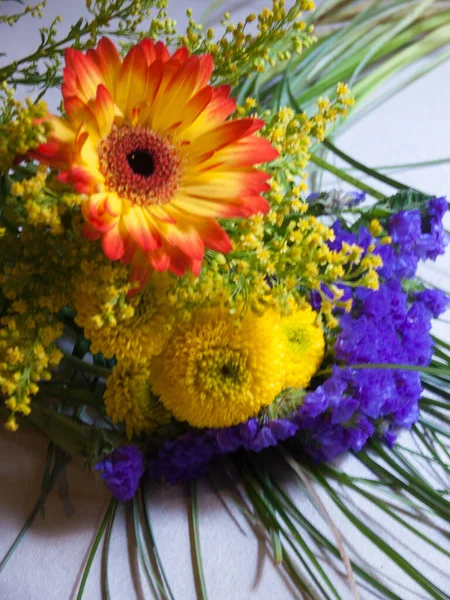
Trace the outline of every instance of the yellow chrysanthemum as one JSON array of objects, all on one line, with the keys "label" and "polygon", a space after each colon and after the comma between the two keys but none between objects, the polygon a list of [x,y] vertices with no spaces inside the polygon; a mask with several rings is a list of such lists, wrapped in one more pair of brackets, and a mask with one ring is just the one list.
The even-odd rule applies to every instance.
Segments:
[{"label": "yellow chrysanthemum", "polygon": [[281,332],[283,340],[285,387],[302,388],[306,387],[317,370],[323,359],[325,344],[323,331],[317,323],[317,314],[309,306],[300,308],[295,308],[290,315],[281,319]]},{"label": "yellow chrysanthemum", "polygon": [[114,369],[112,375],[108,378],[104,398],[107,413],[114,423],[124,422],[126,427],[126,435],[130,439],[136,434],[149,433],[155,429],[158,425],[170,422],[170,414],[155,398],[151,393],[149,382],[149,372],[144,368],[139,368],[135,365],[124,364],[118,363]]},{"label": "yellow chrysanthemum", "polygon": [[151,364],[151,379],[154,393],[158,394],[164,406],[172,412],[175,418],[196,427],[222,427],[236,425],[256,415],[262,407],[270,404],[281,390],[283,383],[282,356],[282,344],[279,330],[280,322],[278,315],[271,311],[260,317],[253,314],[247,315],[241,320],[217,309],[200,310],[188,324],[177,329],[162,354],[153,358]]}]

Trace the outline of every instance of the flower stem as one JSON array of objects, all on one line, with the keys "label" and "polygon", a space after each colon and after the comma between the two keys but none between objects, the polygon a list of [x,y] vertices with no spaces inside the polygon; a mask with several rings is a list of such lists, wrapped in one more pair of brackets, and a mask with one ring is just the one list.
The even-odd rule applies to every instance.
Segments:
[{"label": "flower stem", "polygon": [[326,138],[325,138],[322,143],[327,148],[346,162],[361,171],[396,189],[403,190],[410,189],[408,186],[389,177],[363,164],[351,157],[341,150],[339,149]]},{"label": "flower stem", "polygon": [[105,367],[103,367],[90,363],[88,363],[72,355],[62,351],[60,347],[60,351],[64,354],[64,360],[74,368],[82,372],[90,374],[98,377],[107,378],[112,374],[112,370]]},{"label": "flower stem", "polygon": [[344,181],[349,183],[359,189],[366,192],[378,200],[383,201],[387,198],[382,193],[369,186],[358,179],[350,175],[343,170],[329,163],[322,158],[315,154],[311,154],[311,161],[319,166],[323,169],[335,175]]}]

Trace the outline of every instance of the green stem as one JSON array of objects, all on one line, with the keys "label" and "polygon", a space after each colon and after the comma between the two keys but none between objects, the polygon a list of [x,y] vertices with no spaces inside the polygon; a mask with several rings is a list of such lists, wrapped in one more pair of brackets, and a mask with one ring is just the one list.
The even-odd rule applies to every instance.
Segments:
[{"label": "green stem", "polygon": [[112,498],[96,535],[84,570],[82,578],[76,598],[76,600],[80,600],[82,599],[85,587],[90,571],[94,559],[100,542],[107,526],[113,516],[117,502],[116,498]]},{"label": "green stem", "polygon": [[326,161],[315,154],[311,154],[310,160],[325,170],[335,175],[344,181],[349,183],[359,189],[366,192],[378,200],[383,201],[387,198],[382,193],[367,185],[348,174],[348,173]]},{"label": "green stem", "polygon": [[64,360],[68,363],[74,368],[82,372],[94,375],[98,377],[108,378],[111,374],[113,370],[86,362],[70,354],[64,352],[60,349],[64,356]]},{"label": "green stem", "polygon": [[326,137],[322,143],[327,148],[346,162],[351,165],[357,168],[357,169],[390,186],[400,190],[406,190],[410,188],[408,186],[382,174],[371,168],[363,164],[351,157],[335,146]]},{"label": "green stem", "polygon": [[124,9],[112,14],[108,16],[108,21],[103,23],[97,16],[90,22],[86,22],[85,26],[78,30],[75,26],[71,29],[65,38],[46,47],[42,45],[34,52],[1,68],[0,71],[0,83],[6,79],[15,72],[17,72],[19,66],[28,63],[32,63],[38,60],[44,59],[51,56],[62,47],[72,41],[77,40],[91,33],[94,28],[98,27],[98,33],[101,34],[102,30],[102,25],[108,25],[110,21],[117,19],[120,21],[121,17],[126,16],[126,9]]},{"label": "green stem", "polygon": [[[450,379],[450,369],[443,367],[429,367],[414,365],[408,365],[391,363],[381,364],[362,363],[358,364],[334,365],[340,368],[344,369],[348,368],[357,370],[362,369],[391,369],[407,371],[414,371],[428,374],[447,379]],[[328,368],[317,372],[315,376],[332,375],[332,368]]]},{"label": "green stem", "polygon": [[201,600],[207,600],[207,596],[200,546],[199,518],[198,515],[198,491],[196,482],[192,482],[191,485],[192,511],[193,538],[194,542],[195,564],[200,585],[200,590],[201,594],[200,596]]}]

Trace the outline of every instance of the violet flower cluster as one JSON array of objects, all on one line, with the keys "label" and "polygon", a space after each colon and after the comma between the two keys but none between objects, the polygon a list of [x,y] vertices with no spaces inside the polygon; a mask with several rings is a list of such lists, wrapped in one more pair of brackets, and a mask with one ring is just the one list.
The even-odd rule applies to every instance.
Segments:
[{"label": "violet flower cluster", "polygon": [[116,499],[123,502],[133,498],[139,485],[140,480],[145,471],[144,457],[141,451],[132,445],[127,445],[116,449],[96,465],[95,469],[101,472],[101,476],[106,486]]},{"label": "violet flower cluster", "polygon": [[[305,397],[303,404],[289,418],[263,422],[253,419],[233,427],[185,433],[174,440],[164,442],[157,455],[149,461],[147,471],[151,478],[172,484],[197,478],[205,473],[214,458],[241,449],[257,452],[296,435],[306,454],[317,460],[331,460],[347,450],[360,451],[373,434],[379,434],[389,445],[394,443],[400,429],[412,427],[419,415],[419,400],[422,389],[419,372],[395,368],[369,367],[357,368],[357,364],[428,366],[432,357],[431,319],[440,315],[447,308],[448,298],[441,290],[427,290],[409,296],[402,290],[402,279],[413,277],[420,259],[434,259],[443,253],[448,241],[441,221],[447,206],[445,199],[435,197],[429,201],[425,217],[417,210],[404,210],[392,216],[386,224],[393,243],[378,246],[375,251],[383,258],[383,267],[379,270],[381,283],[379,290],[373,291],[363,288],[343,288],[344,298],[354,299],[351,314],[340,314],[340,330],[334,348],[336,362],[328,379]],[[143,474],[143,464],[135,452],[121,448],[102,461],[103,477],[109,488],[120,499],[132,496],[131,491]],[[329,246],[338,250],[344,242],[357,244],[365,250],[374,242],[370,232],[362,226],[355,235],[337,221],[334,226],[335,239]],[[311,297],[312,304],[319,308],[320,296]]]}]

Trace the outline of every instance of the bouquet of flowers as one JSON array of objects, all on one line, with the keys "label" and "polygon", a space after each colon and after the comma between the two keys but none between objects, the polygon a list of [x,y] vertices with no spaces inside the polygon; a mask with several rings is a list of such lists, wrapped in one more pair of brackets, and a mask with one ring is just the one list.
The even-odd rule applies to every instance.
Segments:
[{"label": "bouquet of flowers", "polygon": [[[353,489],[448,558],[450,552],[410,521],[426,509],[438,522],[450,516],[448,495],[425,477],[413,460],[426,459],[448,476],[450,345],[431,334],[431,322],[445,311],[449,300],[442,290],[429,287],[417,275],[418,264],[444,254],[449,239],[443,224],[448,200],[412,189],[342,153],[331,140],[352,118],[371,108],[364,98],[416,60],[445,46],[450,17],[444,2],[381,3],[328,2],[314,14],[311,0],[296,0],[287,9],[282,0],[235,25],[226,13],[221,37],[195,22],[190,11],[187,32],[178,34],[162,0],[87,0],[92,20],[77,23],[63,40],[57,38],[56,23],[42,31],[42,43],[35,53],[0,69],[2,110],[0,124],[0,364],[1,416],[8,431],[33,425],[50,439],[41,495],[31,521],[47,496],[61,467],[76,456],[101,477],[113,496],[92,548],[78,592],[81,599],[92,560],[105,532],[107,549],[118,502],[132,501],[137,521],[146,517],[146,485],[152,479],[167,485],[191,481],[200,598],[206,598],[199,541],[196,479],[223,466],[229,477],[243,484],[248,515],[268,531],[275,560],[283,566],[304,598],[343,598],[303,533],[328,556],[343,559],[351,595],[359,598],[358,585],[367,586],[384,598],[400,598],[345,549],[341,534],[332,523],[326,537],[288,496],[267,457],[274,448],[329,519],[313,481],[358,529],[399,566],[431,598],[448,598],[447,592],[412,565],[348,509],[333,484]],[[158,597],[173,598],[158,552],[151,546],[156,568],[142,561]],[[388,196],[326,159],[329,152],[395,190]],[[367,468],[367,477],[354,477],[331,461],[350,451]],[[317,172],[329,171],[352,186],[350,190],[322,188]],[[400,431],[408,429],[420,448],[410,457],[395,445]],[[62,89],[61,115],[48,110],[42,97],[54,85]],[[24,103],[16,99],[13,87],[32,83],[38,92]],[[12,24],[24,14],[41,12],[40,4],[4,18]],[[445,59],[448,51],[429,57],[428,69]],[[391,507],[381,493],[391,490],[400,505]],[[0,565],[5,566],[23,536],[22,532]]]}]

